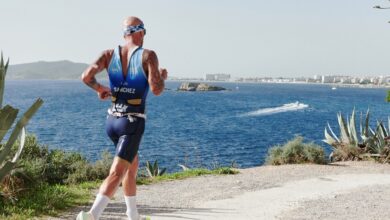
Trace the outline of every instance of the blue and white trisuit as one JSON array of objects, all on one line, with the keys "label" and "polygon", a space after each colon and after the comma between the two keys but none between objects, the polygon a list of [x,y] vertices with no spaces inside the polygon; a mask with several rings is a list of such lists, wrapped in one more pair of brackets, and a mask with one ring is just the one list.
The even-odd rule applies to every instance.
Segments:
[{"label": "blue and white trisuit", "polygon": [[139,47],[134,50],[131,55],[128,64],[128,69],[126,77],[123,75],[121,59],[121,48],[119,45],[114,51],[109,65],[107,69],[112,96],[112,105],[108,110],[108,114],[106,122],[106,132],[115,145],[116,147],[116,156],[128,161],[131,163],[137,154],[144,131],[145,125],[145,103],[149,88],[148,80],[143,68],[142,62],[143,48]]}]

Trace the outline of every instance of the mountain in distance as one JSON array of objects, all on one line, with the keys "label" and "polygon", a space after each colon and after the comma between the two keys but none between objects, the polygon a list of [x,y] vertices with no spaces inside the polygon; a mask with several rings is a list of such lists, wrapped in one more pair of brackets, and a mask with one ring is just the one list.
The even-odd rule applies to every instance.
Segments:
[{"label": "mountain in distance", "polygon": [[[37,80],[41,79],[54,80],[76,80],[80,79],[82,73],[88,66],[88,64],[82,63],[77,63],[66,60],[61,61],[41,61],[30,63],[11,65],[9,66],[6,77],[11,80]],[[104,72],[100,73],[97,78],[106,78],[105,70]]]}]

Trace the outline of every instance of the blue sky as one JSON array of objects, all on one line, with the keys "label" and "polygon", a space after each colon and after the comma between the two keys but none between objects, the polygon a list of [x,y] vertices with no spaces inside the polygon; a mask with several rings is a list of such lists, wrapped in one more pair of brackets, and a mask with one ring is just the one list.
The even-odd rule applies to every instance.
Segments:
[{"label": "blue sky", "polygon": [[201,77],[206,73],[227,73],[237,76],[251,77],[256,76],[310,76],[316,74],[381,75],[390,75],[390,23],[390,10],[374,10],[373,5],[390,5],[389,1],[379,0],[375,1],[367,0],[249,0],[174,0],[156,1],[144,0],[140,1],[124,0],[113,1],[93,0],[14,0],[1,2],[0,25],[0,48],[11,60],[11,64],[15,64],[40,61],[70,60],[76,62],[90,63],[104,50],[123,43],[121,27],[122,20],[127,16],[132,15],[138,16],[144,21],[147,31],[144,47],[155,50],[160,60],[160,65],[166,67],[171,75]]}]

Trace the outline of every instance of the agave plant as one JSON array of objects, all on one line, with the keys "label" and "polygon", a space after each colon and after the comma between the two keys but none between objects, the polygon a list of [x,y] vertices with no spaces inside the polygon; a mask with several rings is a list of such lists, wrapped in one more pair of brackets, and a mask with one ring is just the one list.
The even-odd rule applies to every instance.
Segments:
[{"label": "agave plant", "polygon": [[183,171],[187,171],[191,169],[187,166],[182,164],[178,164],[178,166],[182,168]]},{"label": "agave plant", "polygon": [[[324,132],[325,134],[325,138],[323,141],[328,144],[336,148],[340,145],[352,145],[357,147],[359,143],[359,139],[357,134],[355,120],[355,110],[353,110],[350,121],[349,119],[345,120],[341,113],[337,114],[338,123],[340,128],[340,137],[337,137],[330,126],[328,122],[327,126],[328,125]],[[366,121],[368,123],[369,112],[367,112]],[[328,131],[329,128],[329,133]]]},{"label": "agave plant", "polygon": [[153,165],[153,167],[148,160],[147,162],[146,160],[146,169],[149,176],[150,177],[162,176],[165,173],[166,169],[167,168],[164,168],[160,170],[160,168],[159,168],[157,160],[156,160]]},{"label": "agave plant", "polygon": [[[3,178],[15,168],[18,159],[22,151],[24,146],[25,136],[25,127],[28,122],[40,107],[44,103],[42,99],[38,98],[35,102],[24,114],[18,121],[9,137],[8,141],[2,146],[0,153],[0,183]],[[16,119],[19,110],[7,105],[2,108],[4,89],[6,72],[7,72],[9,62],[9,58],[5,64],[2,53],[1,55],[0,62],[0,143],[8,131],[14,123]],[[12,160],[9,160],[10,155],[12,146],[20,135],[20,144],[18,150],[14,156]]]},{"label": "agave plant", "polygon": [[359,136],[356,128],[355,117],[355,109],[352,113],[350,119],[345,120],[341,113],[337,113],[338,122],[340,129],[340,135],[341,136],[337,137],[328,123],[328,125],[324,132],[325,136],[324,142],[330,145],[334,148],[334,151],[350,151],[344,156],[348,157],[352,155],[349,154],[355,154],[351,156],[359,157],[360,159],[364,156],[375,157],[383,157],[390,153],[389,145],[386,141],[389,135],[390,127],[390,118],[389,120],[389,124],[387,129],[383,122],[377,121],[376,129],[374,130],[369,126],[370,113],[368,109],[363,121],[363,115],[361,115],[360,123]]},{"label": "agave plant", "polygon": [[367,152],[372,154],[372,156],[384,156],[388,150],[389,146],[386,140],[389,135],[388,131],[390,127],[386,129],[386,128],[382,122],[377,121],[377,124],[376,129],[374,132],[370,127],[368,135],[370,136],[365,136],[365,143],[367,150]]}]

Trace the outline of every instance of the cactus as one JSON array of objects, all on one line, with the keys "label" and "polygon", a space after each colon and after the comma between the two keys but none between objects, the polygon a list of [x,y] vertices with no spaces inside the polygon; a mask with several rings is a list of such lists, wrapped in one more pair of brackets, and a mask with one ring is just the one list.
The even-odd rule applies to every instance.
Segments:
[{"label": "cactus", "polygon": [[[22,151],[24,146],[25,136],[25,127],[28,122],[40,107],[44,103],[42,99],[38,98],[35,102],[24,114],[18,121],[15,126],[8,140],[5,145],[1,148],[0,155],[0,183],[4,177],[13,170]],[[19,110],[12,107],[8,105],[2,107],[4,91],[5,79],[6,73],[8,68],[9,58],[5,64],[3,59],[3,55],[1,53],[0,64],[0,128],[0,143],[13,124],[17,116]],[[7,160],[11,153],[11,149],[18,137],[20,135],[20,144],[17,152],[12,160]]]},{"label": "cactus", "polygon": [[146,160],[146,169],[149,176],[150,177],[162,176],[165,173],[166,169],[167,168],[163,168],[161,171],[158,165],[157,159],[154,163],[153,167],[148,160],[147,162]]}]

